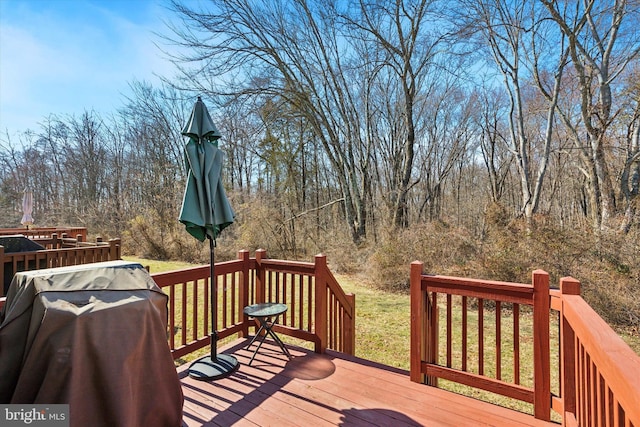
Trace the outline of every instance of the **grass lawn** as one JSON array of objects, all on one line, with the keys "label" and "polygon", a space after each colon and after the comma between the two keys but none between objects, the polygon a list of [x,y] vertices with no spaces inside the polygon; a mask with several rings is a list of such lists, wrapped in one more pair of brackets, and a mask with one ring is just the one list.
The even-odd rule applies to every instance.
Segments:
[{"label": "grass lawn", "polygon": [[410,300],[409,295],[385,292],[361,285],[353,277],[341,275],[334,275],[346,293],[356,294],[356,356],[402,369],[409,370],[410,332]]},{"label": "grass lawn", "polygon": [[175,261],[164,261],[152,260],[135,257],[127,256],[123,256],[122,259],[126,261],[134,262],[138,262],[143,266],[148,268],[151,273],[155,273],[176,270],[192,267],[196,266],[190,263]]}]

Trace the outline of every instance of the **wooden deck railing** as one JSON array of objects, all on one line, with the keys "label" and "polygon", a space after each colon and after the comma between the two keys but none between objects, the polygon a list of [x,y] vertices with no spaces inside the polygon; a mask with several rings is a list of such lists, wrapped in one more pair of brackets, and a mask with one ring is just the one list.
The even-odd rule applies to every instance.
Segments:
[{"label": "wooden deck railing", "polygon": [[[561,291],[549,290],[549,275],[540,269],[533,272],[532,285],[422,274],[422,262],[413,262],[411,268],[411,380],[437,386],[437,379],[441,378],[533,404],[534,417],[550,421],[552,410],[561,415],[565,426],[640,426],[640,359],[590,307],[579,295],[579,282],[567,277],[561,281]],[[558,315],[561,331],[558,339],[554,342],[559,354],[559,394],[552,394],[550,319]],[[525,366],[522,355],[527,351],[534,366]],[[529,333],[523,333],[525,323],[530,323]],[[502,326],[507,323],[512,325],[509,331]]]},{"label": "wooden deck railing", "polygon": [[82,236],[81,240],[87,242],[87,229],[84,227],[30,227],[28,228],[0,228],[0,236],[7,235],[13,235],[20,234],[32,239],[45,238],[51,238],[53,234],[61,237],[64,233],[68,236],[73,236],[75,239],[78,235]]},{"label": "wooden deck railing", "polygon": [[[95,243],[81,242],[69,238],[64,246],[63,239],[54,239],[58,242],[54,248],[36,251],[5,253],[4,247],[0,245],[0,277],[11,276],[18,272],[84,264],[121,259],[121,242],[119,238],[111,239],[107,242],[103,242],[99,237]],[[4,295],[4,286],[0,286],[0,296]],[[43,246],[47,247],[45,241]]]},{"label": "wooden deck railing", "polygon": [[[246,336],[255,324],[242,313],[246,305],[263,302],[277,302],[287,304],[289,309],[279,320],[274,329],[277,333],[294,337],[314,343],[315,351],[320,353],[329,348],[354,355],[355,339],[355,297],[344,293],[327,267],[325,255],[318,255],[313,263],[268,259],[265,251],[259,250],[254,258],[250,258],[248,251],[239,251],[237,260],[215,263],[215,281],[219,313],[217,326],[218,338],[223,339],[234,334]],[[209,267],[204,266],[183,270],[152,274],[155,281],[169,296],[169,345],[176,359],[210,344],[209,291],[208,283]]]},{"label": "wooden deck railing", "polygon": [[[572,278],[561,278],[559,290],[549,289],[549,275],[541,270],[534,271],[531,285],[422,274],[422,262],[413,262],[411,268],[411,380],[436,386],[439,378],[488,391],[533,404],[534,417],[549,421],[552,410],[560,415],[564,426],[640,426],[640,357],[632,351],[580,296],[580,283]],[[267,259],[265,251],[257,251],[254,259],[245,251],[240,251],[236,260],[216,264],[216,285],[219,311],[217,330],[220,339],[236,334],[246,336],[254,323],[241,313],[244,306],[265,301],[287,303],[289,310],[276,327],[277,332],[315,343],[316,353],[329,348],[351,354],[355,351],[355,297],[344,293],[326,265],[326,257],[319,255],[310,263]],[[154,274],[154,281],[169,294],[169,345],[175,359],[209,345],[209,267],[205,266]],[[558,393],[552,393],[552,350],[558,349]],[[552,346],[550,320],[557,317],[560,331]],[[460,342],[454,342],[454,327],[460,327]],[[533,367],[524,362],[528,346]],[[0,298],[1,309],[5,298]]]},{"label": "wooden deck railing", "polygon": [[560,291],[552,291],[551,306],[560,312],[561,322],[560,327],[561,355],[561,383],[562,405],[560,410],[563,417],[563,424],[567,426],[640,426],[640,358],[580,296],[580,282],[571,278],[563,278],[560,282]]},{"label": "wooden deck railing", "polygon": [[100,236],[96,238],[95,242],[88,242],[83,234],[79,234],[71,236],[66,233],[59,234],[57,233],[53,233],[48,236],[31,237],[32,240],[47,249],[75,248],[76,247],[91,247],[106,244]]}]

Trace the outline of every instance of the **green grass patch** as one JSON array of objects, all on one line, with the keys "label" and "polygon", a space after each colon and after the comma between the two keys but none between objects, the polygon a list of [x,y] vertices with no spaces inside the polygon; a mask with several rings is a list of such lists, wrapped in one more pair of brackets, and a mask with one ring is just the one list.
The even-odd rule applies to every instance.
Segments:
[{"label": "green grass patch", "polygon": [[140,263],[143,267],[147,268],[151,274],[156,273],[175,270],[183,269],[198,266],[195,264],[185,262],[175,261],[162,261],[146,259],[132,256],[123,256],[122,259],[126,261]]}]

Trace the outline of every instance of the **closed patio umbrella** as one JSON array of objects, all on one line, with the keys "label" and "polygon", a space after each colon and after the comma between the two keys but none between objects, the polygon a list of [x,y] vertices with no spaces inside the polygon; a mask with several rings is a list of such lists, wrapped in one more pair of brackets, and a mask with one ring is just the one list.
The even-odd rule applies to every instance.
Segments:
[{"label": "closed patio umbrella", "polygon": [[23,216],[21,220],[21,224],[27,228],[35,222],[32,216],[33,204],[33,196],[31,191],[27,187],[24,191],[22,204],[23,210]]},{"label": "closed patio umbrella", "polygon": [[212,313],[211,338],[211,354],[196,361],[189,367],[189,375],[195,379],[212,380],[223,378],[235,371],[239,366],[235,357],[224,354],[217,354],[217,301],[215,279],[215,261],[214,251],[216,238],[222,230],[233,223],[235,215],[227,199],[221,180],[223,153],[218,147],[218,140],[221,135],[215,127],[206,107],[199,96],[190,117],[181,133],[189,138],[184,150],[185,164],[188,176],[179,219],[185,226],[187,231],[200,241],[209,240],[210,258],[210,304]]}]

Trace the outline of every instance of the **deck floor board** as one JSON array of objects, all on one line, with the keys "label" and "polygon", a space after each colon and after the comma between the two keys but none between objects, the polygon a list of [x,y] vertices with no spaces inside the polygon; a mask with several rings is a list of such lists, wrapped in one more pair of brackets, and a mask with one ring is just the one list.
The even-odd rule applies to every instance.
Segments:
[{"label": "deck floor board", "polygon": [[235,356],[241,364],[239,370],[227,378],[211,382],[194,380],[188,376],[188,364],[178,368],[185,398],[183,420],[183,427],[215,426],[319,426],[402,426],[556,426],[556,424],[542,422],[529,415],[439,389],[411,382],[407,372],[350,356],[329,351],[322,356],[298,347],[288,346],[293,358],[289,361],[274,343],[266,341],[251,366],[247,366],[253,351],[245,348],[247,341],[241,340],[219,350]]}]

